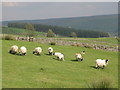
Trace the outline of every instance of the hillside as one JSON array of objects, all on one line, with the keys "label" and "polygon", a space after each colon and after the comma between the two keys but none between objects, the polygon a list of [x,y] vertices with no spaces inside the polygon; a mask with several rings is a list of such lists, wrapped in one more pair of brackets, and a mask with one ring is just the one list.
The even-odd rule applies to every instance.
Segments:
[{"label": "hillside", "polygon": [[[16,28],[12,28],[8,27],[10,28],[6,27],[2,27],[2,33],[4,34],[8,34],[19,35],[23,35],[21,36],[27,35],[25,34],[29,32],[25,29]],[[39,37],[44,37],[45,35],[45,33],[43,32],[37,32],[36,30],[35,34],[37,37],[41,36]]]},{"label": "hillside", "polygon": [[43,24],[52,25],[66,27],[78,29],[89,30],[95,30],[109,32],[113,33],[117,33],[118,31],[118,18],[117,14],[113,14],[115,15],[105,15],[93,16],[83,17],[79,17],[63,18],[57,18],[49,19],[33,20],[27,20],[11,21],[5,21],[4,20],[3,25],[7,25],[8,22],[22,22],[26,23],[27,22],[37,24]]},{"label": "hillside", "polygon": [[[100,31],[96,31],[90,30],[92,31],[88,30],[77,30],[73,28],[65,28],[58,26],[47,25],[35,24],[31,24],[34,26],[35,30],[39,32],[43,32],[47,33],[49,29],[52,29],[55,34],[58,35],[70,37],[72,32],[75,32],[76,36],[79,37],[85,37],[92,38],[105,37],[109,37],[109,34],[106,32]],[[25,29],[23,28],[25,28],[27,23],[8,23],[8,27],[19,28]]]}]

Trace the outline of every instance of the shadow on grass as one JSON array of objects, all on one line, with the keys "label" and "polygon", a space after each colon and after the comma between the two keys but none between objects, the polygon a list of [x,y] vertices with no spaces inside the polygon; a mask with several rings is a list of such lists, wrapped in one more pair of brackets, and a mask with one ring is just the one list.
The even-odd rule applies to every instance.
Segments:
[{"label": "shadow on grass", "polygon": [[53,58],[54,60],[58,60],[59,62],[59,59],[57,58]]},{"label": "shadow on grass", "polygon": [[42,56],[39,54],[32,54],[36,56]]},{"label": "shadow on grass", "polygon": [[54,58],[52,59],[59,61],[63,61],[58,59],[60,58],[56,57],[58,58]]},{"label": "shadow on grass", "polygon": [[90,66],[91,68],[98,69],[105,69],[105,67],[100,67]]},{"label": "shadow on grass", "polygon": [[44,53],[44,55],[53,56],[48,54],[49,53]]},{"label": "shadow on grass", "polygon": [[78,62],[78,60],[70,60],[73,61]]},{"label": "shadow on grass", "polygon": [[21,56],[25,56],[18,53],[12,53],[8,52],[9,54],[14,55]]},{"label": "shadow on grass", "polygon": [[80,60],[72,60],[70,61],[79,62],[83,62]]},{"label": "shadow on grass", "polygon": [[97,69],[95,66],[89,66],[92,68]]}]

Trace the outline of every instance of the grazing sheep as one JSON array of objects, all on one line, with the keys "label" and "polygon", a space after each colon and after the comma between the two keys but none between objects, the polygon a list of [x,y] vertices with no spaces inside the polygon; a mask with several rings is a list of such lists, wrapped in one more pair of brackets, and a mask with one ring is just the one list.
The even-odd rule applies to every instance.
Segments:
[{"label": "grazing sheep", "polygon": [[14,54],[16,54],[18,51],[18,46],[16,45],[12,45],[14,46],[11,46],[9,53]]},{"label": "grazing sheep", "polygon": [[20,49],[19,53],[22,55],[24,55],[28,52],[27,51],[26,47],[22,46]]},{"label": "grazing sheep", "polygon": [[85,51],[82,51],[81,54],[85,54]]},{"label": "grazing sheep", "polygon": [[108,59],[104,60],[100,59],[97,59],[96,62],[96,68],[103,67],[103,68],[107,65],[109,60]]},{"label": "grazing sheep", "polygon": [[80,53],[77,53],[75,54],[76,60],[81,61],[79,60],[83,61],[83,57],[82,56]]},{"label": "grazing sheep", "polygon": [[52,54],[54,55],[61,61],[66,61],[64,59],[64,55],[62,53],[56,52]]},{"label": "grazing sheep", "polygon": [[51,47],[49,47],[48,50],[49,55],[52,55],[53,51],[53,48]]},{"label": "grazing sheep", "polygon": [[38,47],[34,49],[33,54],[35,54],[40,55],[42,52],[42,48],[40,47]]}]

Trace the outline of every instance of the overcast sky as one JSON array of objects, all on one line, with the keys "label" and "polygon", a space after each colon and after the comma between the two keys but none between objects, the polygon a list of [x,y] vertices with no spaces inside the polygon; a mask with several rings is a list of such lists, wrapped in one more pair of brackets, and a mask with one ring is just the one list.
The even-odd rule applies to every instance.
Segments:
[{"label": "overcast sky", "polygon": [[37,2],[13,2],[15,3],[9,2],[3,2],[2,9],[2,19],[3,21],[10,20],[24,20],[39,19],[56,18],[70,17],[74,17],[89,16],[100,15],[113,14],[117,14],[118,12],[118,3],[116,2],[70,2],[72,3],[68,2]]}]

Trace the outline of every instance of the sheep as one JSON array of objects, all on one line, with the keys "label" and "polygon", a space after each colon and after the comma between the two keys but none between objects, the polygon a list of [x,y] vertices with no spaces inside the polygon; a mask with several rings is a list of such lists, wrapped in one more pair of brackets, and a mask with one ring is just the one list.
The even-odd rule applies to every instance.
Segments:
[{"label": "sheep", "polygon": [[26,47],[22,46],[19,51],[20,54],[22,55],[26,55],[27,51]]},{"label": "sheep", "polygon": [[64,61],[66,61],[64,59],[64,55],[62,53],[56,52],[52,54],[55,55],[59,60]]},{"label": "sheep", "polygon": [[85,54],[85,51],[82,51],[81,54]]},{"label": "sheep", "polygon": [[35,54],[40,55],[42,52],[42,48],[40,47],[38,47],[34,49],[33,54]]},{"label": "sheep", "polygon": [[9,51],[9,53],[14,54],[16,54],[18,51],[18,46],[17,45],[13,45],[13,47],[12,45]]},{"label": "sheep", "polygon": [[108,59],[104,60],[101,59],[97,59],[96,62],[96,68],[102,67],[103,68],[107,65],[109,60]]},{"label": "sheep", "polygon": [[52,55],[53,51],[53,48],[51,47],[49,47],[48,50],[49,55]]},{"label": "sheep", "polygon": [[80,53],[76,53],[75,56],[77,61],[81,61],[79,60],[83,61],[83,58],[81,54]]}]

